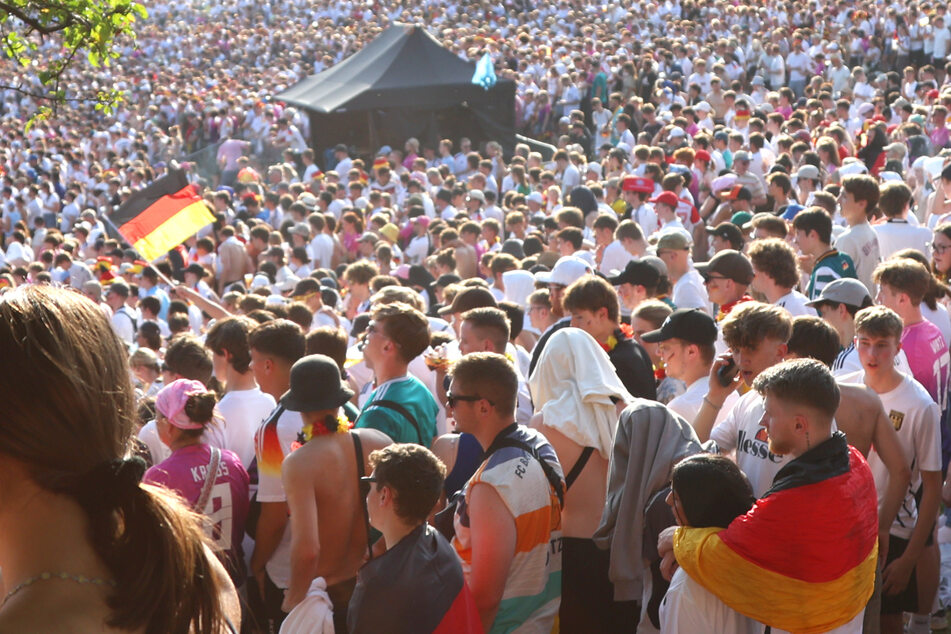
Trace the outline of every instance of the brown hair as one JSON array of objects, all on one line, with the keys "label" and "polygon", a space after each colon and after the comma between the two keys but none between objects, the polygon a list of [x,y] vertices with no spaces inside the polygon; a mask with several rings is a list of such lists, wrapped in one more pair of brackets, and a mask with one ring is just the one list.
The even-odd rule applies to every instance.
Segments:
[{"label": "brown hair", "polygon": [[795,252],[784,240],[777,238],[769,238],[755,241],[748,247],[748,255],[754,267],[769,277],[779,286],[785,288],[793,288],[799,281],[799,272]]},{"label": "brown hair", "polygon": [[463,384],[469,392],[475,393],[492,402],[498,411],[514,417],[517,399],[518,379],[514,366],[506,357],[500,354],[484,352],[465,354],[453,367],[451,373],[453,381]]},{"label": "brown hair", "polygon": [[585,276],[571,284],[566,290],[563,300],[564,309],[569,312],[579,310],[587,310],[595,312],[606,307],[609,321],[618,322],[620,310],[618,296],[613,287],[600,277],[592,276]]},{"label": "brown hair", "polygon": [[305,355],[305,338],[300,326],[290,320],[282,319],[276,319],[256,325],[249,335],[249,347],[267,355],[281,359],[290,366]]},{"label": "brown hair", "polygon": [[211,380],[213,372],[213,362],[210,351],[204,347],[198,338],[191,334],[183,333],[175,336],[171,341],[166,351],[164,362],[170,372],[183,378],[200,381],[207,386]]},{"label": "brown hair", "polygon": [[932,281],[932,275],[925,266],[914,260],[905,258],[893,258],[880,263],[873,272],[873,281],[877,284],[890,286],[895,292],[907,294],[912,304],[918,306],[931,287]]},{"label": "brown hair", "polygon": [[377,306],[372,313],[372,320],[380,325],[384,334],[396,344],[400,355],[404,362],[409,363],[423,352],[429,345],[430,333],[428,320],[422,312],[405,303],[398,302]]},{"label": "brown hair", "polygon": [[373,451],[369,457],[369,465],[374,471],[377,491],[384,486],[390,486],[395,492],[394,510],[399,517],[412,523],[419,524],[426,520],[438,500],[441,493],[446,473],[446,467],[430,450],[414,443],[394,443],[382,449]]},{"label": "brown hair", "polygon": [[888,308],[878,305],[874,305],[859,311],[855,317],[855,331],[857,336],[864,334],[874,337],[884,338],[893,337],[896,342],[900,342],[904,326],[902,321],[898,314]]},{"label": "brown hair", "polygon": [[306,337],[306,355],[321,354],[329,357],[335,361],[343,373],[348,345],[347,333],[341,328],[325,326],[314,329]]},{"label": "brown hair", "polygon": [[[117,584],[106,601],[111,611],[106,623],[111,627],[153,633],[194,631],[211,632],[223,630],[224,618],[218,597],[219,589],[199,519],[166,489],[139,484],[113,502],[104,500],[101,486],[90,496],[90,480],[129,454],[135,414],[133,395],[124,349],[104,315],[94,304],[77,294],[49,287],[29,286],[6,295],[0,306],[0,347],[4,352],[4,363],[0,363],[0,383],[5,387],[5,398],[0,399],[0,417],[4,422],[0,438],[0,452],[26,465],[33,480],[43,489],[76,498],[89,518],[88,539]],[[50,386],[41,400],[34,397],[38,385]]]},{"label": "brown hair", "polygon": [[753,382],[753,389],[765,396],[769,395],[782,400],[818,410],[831,421],[838,407],[840,399],[840,391],[829,369],[816,359],[797,359],[780,363],[769,368],[760,373]]},{"label": "brown hair", "polygon": [[244,316],[236,316],[223,319],[216,322],[207,334],[205,342],[206,347],[216,354],[223,356],[226,352],[231,354],[230,363],[237,373],[244,374],[248,372],[251,359],[248,338],[249,333],[257,324],[249,318]]},{"label": "brown hair", "polygon": [[787,351],[801,358],[815,358],[830,367],[837,357],[840,346],[839,335],[833,326],[823,319],[808,315],[802,315],[794,319],[792,323],[792,333],[787,344]]},{"label": "brown hair", "polygon": [[765,338],[773,339],[786,343],[791,335],[792,327],[792,318],[786,310],[777,306],[752,301],[743,303],[733,309],[720,325],[724,340],[730,348],[741,348],[756,349]]},{"label": "brown hair", "polygon": [[463,321],[469,322],[470,326],[478,331],[478,337],[491,340],[496,352],[504,354],[509,340],[511,327],[507,315],[502,309],[494,307],[482,307],[469,310],[462,314]]},{"label": "brown hair", "polygon": [[872,218],[875,214],[879,200],[880,192],[878,183],[870,176],[862,174],[853,174],[844,177],[842,180],[842,187],[844,191],[851,194],[857,202],[866,201],[866,207],[865,212],[867,218]]}]

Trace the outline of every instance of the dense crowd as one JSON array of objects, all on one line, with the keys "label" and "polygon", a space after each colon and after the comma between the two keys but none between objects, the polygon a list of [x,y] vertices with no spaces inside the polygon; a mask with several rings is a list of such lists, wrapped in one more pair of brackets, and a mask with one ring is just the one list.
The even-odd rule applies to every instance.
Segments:
[{"label": "dense crowd", "polygon": [[[44,104],[36,78],[7,62],[0,67],[0,355],[1,406],[0,486],[0,629],[15,631],[88,630],[319,632],[569,632],[925,632],[940,621],[938,523],[951,499],[948,389],[951,378],[951,160],[949,30],[945,5],[828,2],[754,3],[449,3],[156,3],[110,68],[69,67],[63,75],[68,97],[116,88],[125,99],[109,114],[80,99],[26,126]],[[372,149],[316,146],[307,114],[274,99],[283,89],[348,57],[394,22],[423,23],[450,51],[471,62],[489,54],[498,76],[516,82],[516,129],[554,147],[553,154],[452,136]],[[109,217],[141,189],[181,168],[216,220],[152,263],[115,237]],[[42,383],[54,396],[34,399]],[[55,55],[55,37],[39,50]]]}]

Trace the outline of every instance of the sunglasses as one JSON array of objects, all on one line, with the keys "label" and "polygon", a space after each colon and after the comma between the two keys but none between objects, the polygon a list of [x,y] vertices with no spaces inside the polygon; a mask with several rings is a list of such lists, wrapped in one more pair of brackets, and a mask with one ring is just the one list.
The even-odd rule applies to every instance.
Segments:
[{"label": "sunglasses", "polygon": [[[455,407],[456,402],[474,402],[484,399],[479,395],[455,395],[450,392],[448,392],[446,396],[447,400],[447,405],[451,408]],[[490,405],[494,406],[494,403],[490,400],[486,399]]]}]

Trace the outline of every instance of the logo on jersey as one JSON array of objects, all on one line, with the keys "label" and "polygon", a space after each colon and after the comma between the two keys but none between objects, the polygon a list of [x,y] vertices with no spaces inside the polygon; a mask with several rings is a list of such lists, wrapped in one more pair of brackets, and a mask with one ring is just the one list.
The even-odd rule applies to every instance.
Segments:
[{"label": "logo on jersey", "polygon": [[905,415],[903,412],[899,412],[895,410],[891,410],[889,413],[889,418],[892,423],[895,430],[898,431],[901,429]]},{"label": "logo on jersey", "polygon": [[781,461],[783,457],[777,456],[769,451],[768,436],[766,429],[761,425],[752,439],[747,435],[746,431],[741,429],[738,434],[737,452],[742,452],[757,458],[767,460],[776,463]]}]

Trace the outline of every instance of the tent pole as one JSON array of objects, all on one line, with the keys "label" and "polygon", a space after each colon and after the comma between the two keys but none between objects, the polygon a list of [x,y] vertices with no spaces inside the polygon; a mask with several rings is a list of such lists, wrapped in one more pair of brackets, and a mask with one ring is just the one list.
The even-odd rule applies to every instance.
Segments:
[{"label": "tent pole", "polygon": [[370,146],[369,151],[371,155],[375,153],[375,148],[378,147],[376,131],[374,126],[373,119],[372,110],[367,110],[368,123],[369,137],[369,144]]}]

